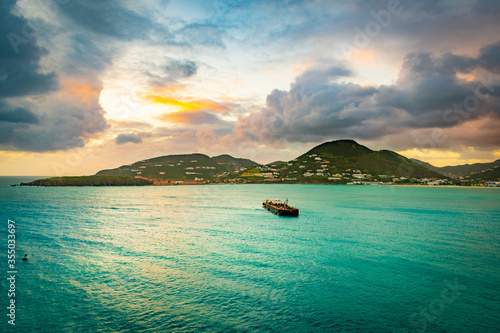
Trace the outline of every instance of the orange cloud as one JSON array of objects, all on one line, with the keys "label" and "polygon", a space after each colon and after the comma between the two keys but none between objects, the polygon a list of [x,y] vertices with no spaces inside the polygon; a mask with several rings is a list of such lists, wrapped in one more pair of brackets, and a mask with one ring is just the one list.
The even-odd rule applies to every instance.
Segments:
[{"label": "orange cloud", "polygon": [[312,62],[308,62],[304,63],[296,64],[289,69],[290,73],[292,73],[292,75],[296,77],[302,74],[309,69],[313,67],[314,63]]},{"label": "orange cloud", "polygon": [[187,114],[180,113],[178,112],[173,112],[175,113],[163,114],[162,114],[157,117],[156,118],[163,121],[180,122],[189,122],[191,119],[191,115]]},{"label": "orange cloud", "polygon": [[477,80],[477,79],[474,74],[468,73],[458,73],[456,74],[457,78],[470,82]]},{"label": "orange cloud", "polygon": [[73,99],[77,98],[82,102],[90,105],[94,103],[97,97],[98,100],[100,93],[100,87],[96,87],[91,85],[91,83],[87,83],[83,81],[70,78],[62,78],[61,81],[63,89],[60,90],[58,94],[61,95],[68,95]]},{"label": "orange cloud", "polygon": [[179,123],[180,122],[184,123],[199,124],[197,125],[206,124],[211,124],[220,123],[221,121],[217,116],[209,112],[203,111],[193,111],[191,112],[174,112],[170,113],[162,114],[156,117],[158,119],[162,121]]}]

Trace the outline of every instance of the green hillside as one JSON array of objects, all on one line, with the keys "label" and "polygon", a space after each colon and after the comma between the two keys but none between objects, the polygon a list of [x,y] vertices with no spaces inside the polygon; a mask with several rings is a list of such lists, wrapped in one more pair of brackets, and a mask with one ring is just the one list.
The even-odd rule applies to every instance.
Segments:
[{"label": "green hillside", "polygon": [[359,179],[377,181],[390,181],[394,178],[403,177],[402,181],[414,178],[445,178],[443,175],[428,169],[394,152],[388,150],[374,151],[351,140],[339,140],[321,144],[313,148],[306,153],[288,162],[277,161],[264,166],[248,159],[236,158],[226,154],[212,157],[202,154],[171,155],[158,157],[141,161],[113,169],[99,171],[97,175],[134,177],[139,176],[151,179],[175,181],[196,180],[213,181],[215,182],[236,179],[241,182],[279,181],[307,183],[345,183],[355,181]]},{"label": "green hillside", "polygon": [[490,163],[481,163],[469,164],[453,166],[447,166],[439,168],[442,173],[449,176],[457,178],[463,176],[471,176],[476,173],[481,173],[495,167],[496,166],[500,166],[500,159]]},{"label": "green hillside", "polygon": [[[212,157],[202,154],[187,154],[162,156],[140,161],[113,169],[100,170],[95,176],[81,177],[62,177],[45,179],[22,185],[45,186],[82,186],[147,185],[156,180],[170,184],[174,181],[198,181],[202,183],[223,183],[274,182],[297,183],[340,184],[365,182],[404,183],[426,183],[432,178],[445,180],[446,177],[392,151],[386,150],[374,151],[352,140],[338,140],[321,144],[292,160],[287,162],[278,161],[263,166],[249,159],[235,158],[226,154]],[[494,173],[499,171],[499,167],[490,171]]]},{"label": "green hillside", "polygon": [[149,179],[170,180],[182,180],[211,179],[218,176],[223,176],[233,172],[240,167],[256,163],[246,159],[234,158],[228,155],[223,155],[212,158],[203,154],[184,154],[182,155],[172,155],[157,157],[141,161],[128,165],[124,165],[114,169],[101,170],[95,175],[122,176],[132,177],[141,176]]},{"label": "green hillside", "polygon": [[351,140],[339,140],[337,141],[327,142],[315,147],[306,153],[289,162],[286,169],[283,173],[286,177],[292,177],[296,174],[295,178],[304,178],[304,171],[314,173],[313,178],[317,177],[318,172],[323,175],[346,174],[345,176],[356,174],[368,174],[375,178],[405,177],[410,178],[444,178],[444,176],[438,173],[428,169],[414,162],[403,156],[388,150],[374,151]]},{"label": "green hillside", "polygon": [[287,163],[288,162],[280,161],[276,161],[266,164],[266,166],[271,167],[275,166],[274,167],[280,166]]},{"label": "green hillside", "polygon": [[310,150],[302,156],[306,155],[315,154],[323,154],[332,155],[338,157],[342,157],[349,158],[357,156],[363,156],[373,151],[364,146],[359,144],[353,140],[337,140],[335,141],[326,142],[315,147]]},{"label": "green hillside", "polygon": [[470,179],[488,181],[496,181],[500,180],[500,166],[498,165],[488,170],[486,170],[482,172],[471,174],[470,176],[466,177],[466,179]]},{"label": "green hillside", "polygon": [[[494,177],[497,173],[492,169],[500,167],[500,160],[488,163],[480,163],[470,164],[451,166],[440,167],[436,167],[426,162],[421,161],[416,159],[410,159],[413,161],[429,169],[433,170],[442,174],[446,176],[454,178],[465,177],[469,177],[472,179],[480,179],[493,180],[490,178],[482,178],[485,177]],[[493,170],[493,173],[488,171]]]},{"label": "green hillside", "polygon": [[256,165],[258,165],[259,164],[249,159],[239,158],[235,158],[227,154],[226,154],[221,155],[212,157],[213,160],[220,163],[231,164],[239,166],[248,167]]}]

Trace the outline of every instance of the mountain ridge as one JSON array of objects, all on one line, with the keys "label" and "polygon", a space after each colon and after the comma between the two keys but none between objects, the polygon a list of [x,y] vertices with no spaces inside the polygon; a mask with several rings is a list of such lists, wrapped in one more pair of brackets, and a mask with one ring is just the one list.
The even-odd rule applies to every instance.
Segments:
[{"label": "mountain ridge", "polygon": [[[417,159],[410,159],[417,163],[430,169],[452,178],[464,178],[468,177],[476,179],[476,178],[481,179],[481,174],[487,173],[488,174],[495,175],[495,172],[489,172],[495,169],[500,167],[500,159],[496,160],[492,162],[484,163],[479,163],[467,164],[452,166],[437,167],[427,162],[422,161]],[[486,175],[485,179],[489,178]]]},{"label": "mountain ridge", "polygon": [[306,153],[297,158],[303,160],[305,156],[309,156],[314,154],[320,155],[331,163],[330,166],[334,165],[333,171],[337,173],[350,169],[355,169],[358,173],[369,174],[373,176],[384,176],[424,178],[447,178],[427,168],[421,166],[407,158],[393,151],[384,149],[384,150],[375,151],[350,139],[342,139],[323,143],[313,148]]},{"label": "mountain ridge", "polygon": [[[487,182],[500,180],[500,160],[489,163],[455,166],[458,170],[468,167],[471,174],[453,182],[448,176],[438,172],[443,169],[416,159],[410,159],[390,150],[373,150],[352,140],[346,139],[326,142],[318,145],[288,162],[277,161],[264,165],[246,158],[236,158],[228,154],[224,154],[211,157],[200,153],[165,155],[142,160],[112,169],[101,170],[94,176],[68,177],[56,177],[43,179],[20,185],[27,186],[107,186],[130,185],[160,185],[224,183],[248,183],[271,182],[310,184],[417,184],[439,185],[448,184],[471,185],[496,184]],[[470,171],[470,167],[478,169],[489,168],[478,172]]]},{"label": "mountain ridge", "polygon": [[278,161],[265,165],[243,158],[236,158],[228,154],[224,154],[210,157],[201,153],[189,154],[166,155],[143,160],[127,165],[112,169],[101,170],[95,175],[114,176],[139,177],[163,181],[211,181],[239,179],[243,181],[274,181],[278,180],[290,182],[317,183],[345,183],[353,179],[371,181],[385,181],[389,179],[432,178],[448,178],[436,172],[430,170],[407,158],[395,152],[388,150],[375,151],[352,140],[344,139],[325,142],[312,148],[305,153],[287,162]]},{"label": "mountain ridge", "polygon": [[223,155],[213,156],[212,155],[212,159],[216,160],[217,162],[228,163],[232,163],[237,165],[241,165],[245,167],[254,165],[258,164],[260,164],[249,159],[243,158],[236,158],[228,154],[221,154]]}]

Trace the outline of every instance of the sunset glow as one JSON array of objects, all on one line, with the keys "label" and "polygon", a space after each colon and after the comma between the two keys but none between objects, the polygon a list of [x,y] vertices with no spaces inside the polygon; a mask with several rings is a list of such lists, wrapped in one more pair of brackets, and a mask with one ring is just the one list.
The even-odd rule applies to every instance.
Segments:
[{"label": "sunset glow", "polygon": [[[153,1],[142,3],[112,1],[107,4],[96,2],[84,5],[76,0],[51,6],[48,2],[20,1],[2,5],[3,22],[15,22],[3,27],[2,49],[7,52],[2,64],[0,108],[2,174],[54,174],[50,166],[53,155],[71,157],[77,149],[87,152],[78,165],[69,168],[68,174],[92,174],[103,168],[163,154],[202,152],[209,155],[228,153],[241,157],[253,157],[259,162],[291,159],[319,143],[333,139],[351,138],[374,149],[388,149],[441,166],[498,159],[499,135],[500,46],[496,3],[469,0],[454,9],[444,3],[428,5],[408,1],[348,3],[323,1],[308,3],[257,2],[190,1],[186,3]],[[36,154],[39,162],[33,163],[29,154]],[[28,36],[26,24],[35,28]],[[131,140],[117,140],[120,135]]]},{"label": "sunset glow", "polygon": [[229,111],[228,108],[221,105],[213,101],[209,100],[200,100],[186,101],[182,101],[166,96],[146,95],[142,98],[151,102],[173,107],[180,112],[188,112],[195,111],[208,110],[214,112],[225,112]]}]

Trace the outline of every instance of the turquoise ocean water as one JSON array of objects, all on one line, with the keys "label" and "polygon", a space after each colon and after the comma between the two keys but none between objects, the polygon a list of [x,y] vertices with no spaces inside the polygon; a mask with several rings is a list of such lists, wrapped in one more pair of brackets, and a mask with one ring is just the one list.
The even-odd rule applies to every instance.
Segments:
[{"label": "turquoise ocean water", "polygon": [[[51,188],[8,187],[21,179],[0,177],[0,239],[2,266],[1,331],[32,332],[498,332],[500,325],[500,189],[384,186],[256,185],[149,187],[113,187]],[[16,329],[8,324],[7,219],[16,221],[17,274],[16,279]],[[301,209],[299,218],[278,217],[260,207],[263,199],[286,199]],[[19,260],[25,252],[30,256],[28,261]]]}]

